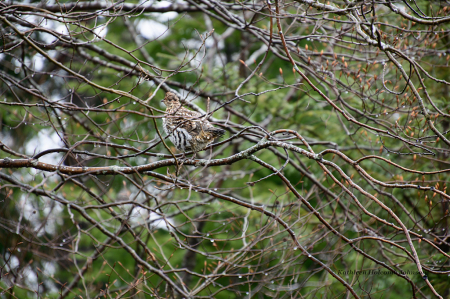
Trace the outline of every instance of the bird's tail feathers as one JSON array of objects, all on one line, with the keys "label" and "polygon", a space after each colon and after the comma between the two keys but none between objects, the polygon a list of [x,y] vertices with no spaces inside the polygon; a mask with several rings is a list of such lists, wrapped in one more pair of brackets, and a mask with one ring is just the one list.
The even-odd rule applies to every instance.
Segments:
[{"label": "bird's tail feathers", "polygon": [[218,128],[212,128],[207,131],[211,132],[214,137],[215,138],[219,138],[223,137],[226,131],[222,129]]}]

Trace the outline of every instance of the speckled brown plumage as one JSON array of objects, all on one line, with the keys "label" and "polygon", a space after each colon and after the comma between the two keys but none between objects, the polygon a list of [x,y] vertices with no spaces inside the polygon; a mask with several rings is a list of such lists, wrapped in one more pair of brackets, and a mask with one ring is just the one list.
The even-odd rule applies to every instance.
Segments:
[{"label": "speckled brown plumage", "polygon": [[163,128],[171,141],[177,149],[183,152],[189,151],[191,150],[195,152],[203,150],[217,138],[222,137],[226,131],[222,129],[216,128],[200,113],[189,110],[181,105],[178,97],[173,92],[167,92],[163,102],[166,106],[165,118],[163,120]]}]

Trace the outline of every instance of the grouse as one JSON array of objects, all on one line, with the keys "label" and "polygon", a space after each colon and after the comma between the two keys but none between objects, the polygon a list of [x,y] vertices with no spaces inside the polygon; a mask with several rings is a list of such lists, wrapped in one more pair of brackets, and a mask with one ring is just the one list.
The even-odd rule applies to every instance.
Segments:
[{"label": "grouse", "polygon": [[194,151],[194,154],[204,149],[217,138],[223,137],[225,130],[219,128],[215,128],[201,113],[189,110],[181,105],[178,97],[173,92],[167,92],[164,99],[162,101],[166,106],[165,117],[163,120],[163,127],[166,134],[178,150],[183,152],[183,154],[187,151]]}]

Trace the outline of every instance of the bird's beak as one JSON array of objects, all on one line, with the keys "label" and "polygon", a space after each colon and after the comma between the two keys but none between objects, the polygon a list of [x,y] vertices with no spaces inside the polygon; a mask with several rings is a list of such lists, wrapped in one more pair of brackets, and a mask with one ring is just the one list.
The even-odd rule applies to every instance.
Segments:
[{"label": "bird's beak", "polygon": [[164,102],[164,99],[160,101],[160,102]]}]

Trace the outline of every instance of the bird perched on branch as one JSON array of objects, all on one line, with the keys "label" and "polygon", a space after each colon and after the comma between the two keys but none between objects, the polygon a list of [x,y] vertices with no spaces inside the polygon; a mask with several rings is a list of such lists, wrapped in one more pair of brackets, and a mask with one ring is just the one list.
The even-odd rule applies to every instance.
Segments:
[{"label": "bird perched on branch", "polygon": [[178,97],[173,92],[167,92],[164,99],[162,101],[166,106],[165,118],[163,120],[163,128],[171,141],[179,151],[185,152],[192,150],[195,156],[196,152],[203,150],[217,138],[223,137],[225,130],[215,127],[206,119],[209,112],[209,101],[206,115],[202,115],[201,113],[189,110],[181,105]]}]

